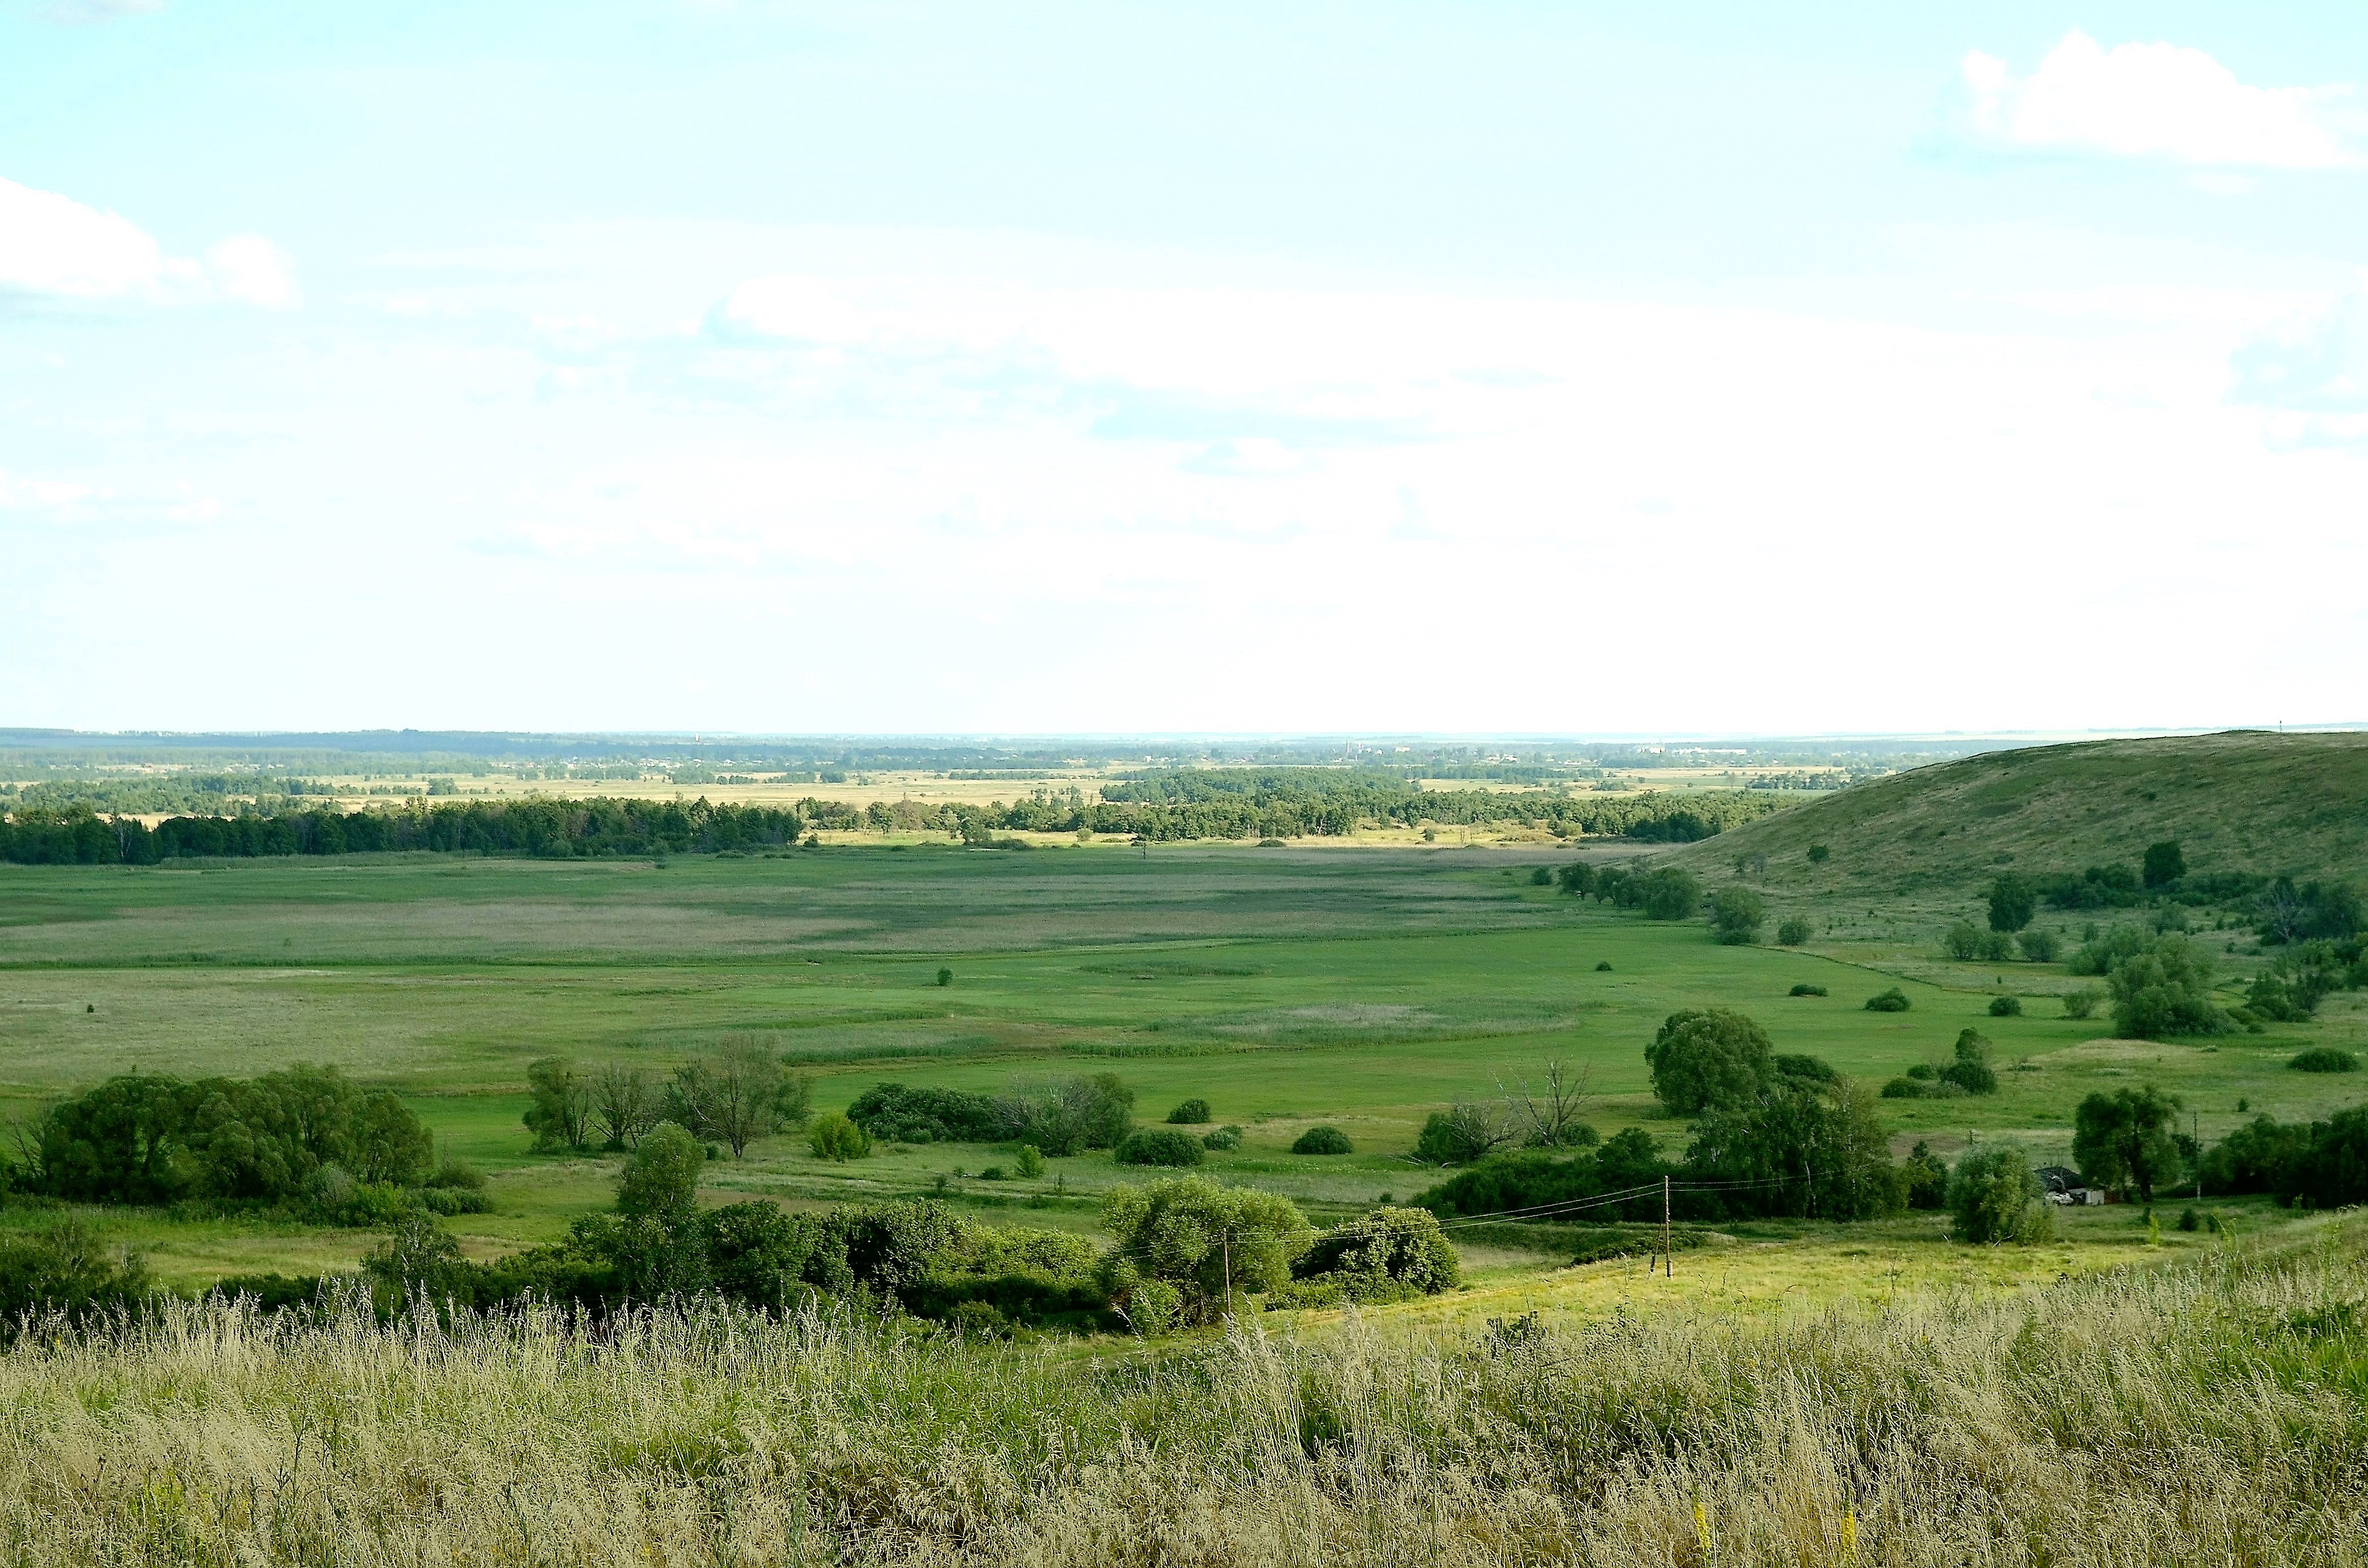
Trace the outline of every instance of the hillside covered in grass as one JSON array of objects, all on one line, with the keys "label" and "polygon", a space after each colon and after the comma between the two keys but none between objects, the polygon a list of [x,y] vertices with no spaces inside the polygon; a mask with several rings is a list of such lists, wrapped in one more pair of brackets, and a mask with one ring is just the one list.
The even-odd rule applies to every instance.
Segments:
[{"label": "hillside covered in grass", "polygon": [[1748,824],[1677,853],[1704,869],[1750,863],[1753,875],[1791,892],[1869,893],[1971,886],[2009,867],[2025,873],[2076,872],[2097,863],[2135,864],[2151,843],[2178,839],[2190,867],[2217,871],[2368,878],[2368,733],[2280,733],[2229,732],[2206,735],[2108,740],[1987,754],[1900,774]]}]

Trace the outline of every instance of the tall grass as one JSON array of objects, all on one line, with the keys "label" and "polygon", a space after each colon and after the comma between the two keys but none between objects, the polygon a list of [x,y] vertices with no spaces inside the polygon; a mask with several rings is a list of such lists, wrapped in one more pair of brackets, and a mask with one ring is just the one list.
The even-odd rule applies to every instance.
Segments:
[{"label": "tall grass", "polygon": [[1301,1337],[1247,1329],[1167,1355],[960,1342],[842,1314],[773,1321],[710,1307],[639,1316],[591,1335],[548,1313],[385,1327],[350,1310],[273,1322],[218,1301],[84,1335],[38,1327],[0,1360],[0,1528],[16,1560],[39,1562],[1330,1564],[2346,1563],[2368,1560],[2368,1226],[2324,1220],[2295,1245],[2004,1296],[1914,1300],[1757,1322],[1672,1313],[1429,1341],[1379,1315]]}]

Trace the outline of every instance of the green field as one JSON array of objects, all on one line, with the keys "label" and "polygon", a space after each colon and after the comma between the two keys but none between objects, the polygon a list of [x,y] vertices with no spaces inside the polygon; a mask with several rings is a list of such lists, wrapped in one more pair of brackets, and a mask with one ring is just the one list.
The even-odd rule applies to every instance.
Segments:
[{"label": "green field", "polygon": [[[1656,924],[1530,884],[1530,870],[1570,852],[1091,846],[1016,852],[913,846],[591,863],[382,857],[156,869],[0,867],[0,1091],[19,1120],[54,1096],[126,1070],[245,1074],[315,1060],[407,1096],[444,1145],[491,1173],[498,1210],[452,1221],[480,1255],[552,1237],[609,1197],[613,1161],[530,1154],[521,1123],[524,1065],[546,1054],[669,1066],[735,1032],[759,1032],[814,1079],[817,1108],[837,1108],[882,1077],[991,1090],[1016,1075],[1113,1071],[1128,1083],[1145,1122],[1191,1095],[1247,1132],[1240,1152],[1212,1156],[1213,1174],[1290,1194],[1320,1221],[1438,1179],[1406,1157],[1425,1116],[1458,1097],[1491,1096],[1557,1058],[1588,1070],[1600,1131],[1638,1124],[1681,1151],[1686,1131],[1650,1098],[1641,1047],[1671,1009],[1715,1003],[1760,1018],[1782,1051],[1811,1052],[1871,1081],[1944,1055],[1963,1027],[1994,1040],[2003,1088],[1994,1098],[1884,1102],[1898,1149],[1921,1137],[1947,1153],[1975,1137],[2021,1140],[2035,1157],[2066,1157],[2072,1105],[2092,1089],[2152,1081],[2183,1096],[2207,1142],[2252,1111],[2303,1118],[2358,1097],[2348,1082],[2284,1069],[2303,1043],[2362,1044],[2368,1024],[2357,994],[2332,998],[2317,1021],[2189,1047],[2113,1040],[2107,1020],[2067,1021],[2049,998],[2075,983],[2060,966],[1949,964],[1918,933],[1831,932],[1807,949],[1716,946],[1700,922]],[[978,1179],[1011,1151],[976,1144],[903,1148],[835,1165],[784,1137],[713,1168],[712,1197],[765,1195],[793,1205],[930,1191],[1035,1224],[1090,1228],[1098,1192],[1123,1176],[1106,1153],[1053,1161],[1041,1181]],[[176,1285],[252,1268],[315,1269],[351,1263],[372,1238],[363,1233],[121,1212],[106,1220]],[[1346,1130],[1359,1152],[1329,1159],[1289,1154],[1291,1140],[1319,1120]],[[1862,999],[1896,981],[1915,1000],[1907,1014],[1867,1013]],[[2029,998],[2023,1017],[1987,1016],[2002,988]],[[1474,1248],[1475,1265],[1514,1267],[1519,1249]],[[1786,995],[1802,981],[1827,986],[1826,999]]]}]

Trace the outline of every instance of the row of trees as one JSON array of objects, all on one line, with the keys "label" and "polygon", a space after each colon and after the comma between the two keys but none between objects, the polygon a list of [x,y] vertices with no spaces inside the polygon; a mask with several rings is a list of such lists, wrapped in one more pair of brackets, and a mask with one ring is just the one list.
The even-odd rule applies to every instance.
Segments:
[{"label": "row of trees", "polygon": [[772,1311],[827,1294],[995,1333],[1019,1326],[1132,1327],[1147,1334],[1267,1304],[1395,1299],[1450,1289],[1458,1279],[1458,1262],[1431,1213],[1381,1208],[1320,1233],[1287,1198],[1187,1177],[1115,1188],[1105,1200],[1101,1221],[1113,1244],[1102,1252],[1076,1234],[984,1227],[929,1199],[848,1206],[797,1214],[760,1201],[702,1209],[697,1196],[707,1156],[696,1135],[669,1122],[650,1129],[626,1162],[612,1210],[578,1220],[565,1241],[485,1265],[465,1260],[450,1235],[425,1221],[404,1228],[365,1263],[388,1307],[421,1298],[484,1309],[534,1296],[600,1310],[707,1292]]},{"label": "row of trees", "polygon": [[587,1069],[566,1058],[547,1058],[529,1064],[528,1084],[531,1103],[522,1118],[538,1151],[637,1148],[648,1130],[666,1120],[727,1146],[737,1159],[754,1141],[805,1125],[810,1114],[811,1085],[805,1075],[790,1074],[761,1036],[728,1037],[718,1050],[678,1065],[663,1078],[638,1065],[616,1061]]},{"label": "row of trees", "polygon": [[850,1106],[847,1116],[871,1139],[911,1142],[1015,1141],[1051,1156],[1065,1156],[1088,1149],[1114,1148],[1133,1131],[1133,1092],[1115,1074],[1015,1077],[999,1095],[882,1083],[861,1093]]}]

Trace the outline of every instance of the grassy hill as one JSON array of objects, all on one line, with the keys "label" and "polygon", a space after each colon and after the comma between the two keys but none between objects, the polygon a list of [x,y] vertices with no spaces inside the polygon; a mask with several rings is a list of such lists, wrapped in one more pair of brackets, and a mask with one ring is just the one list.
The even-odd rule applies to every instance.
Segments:
[{"label": "grassy hill", "polygon": [[[1908,772],[1746,825],[1678,852],[1679,858],[1709,872],[1731,869],[1740,858],[1766,855],[1769,884],[1802,894],[1901,892],[1969,886],[2008,865],[2026,872],[2077,871],[2093,863],[2137,863],[2148,843],[2180,839],[2191,869],[2338,876],[2357,884],[2368,881],[2368,733],[2279,733],[2229,731],[2215,734],[2077,743],[1984,755]],[[1827,846],[1830,858],[1816,865],[1807,857],[1811,845]]]}]

